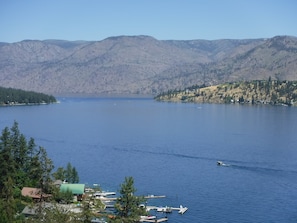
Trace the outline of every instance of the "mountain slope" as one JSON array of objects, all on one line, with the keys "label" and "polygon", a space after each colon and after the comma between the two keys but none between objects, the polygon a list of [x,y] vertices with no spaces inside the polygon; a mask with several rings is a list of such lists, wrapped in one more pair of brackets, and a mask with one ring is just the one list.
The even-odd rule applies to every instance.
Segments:
[{"label": "mountain slope", "polygon": [[179,41],[169,40],[161,41],[149,36],[119,36],[105,39],[101,41],[75,41],[53,40],[38,41],[30,40],[10,44],[6,43],[0,43],[0,85],[4,87],[10,87],[52,94],[82,93],[99,94],[155,94],[172,89],[182,89],[188,86],[203,84],[209,85],[223,83],[230,81],[260,79],[267,79],[269,78],[283,80],[296,80],[297,48],[297,37],[280,36],[269,39],[227,40],[201,40]]}]

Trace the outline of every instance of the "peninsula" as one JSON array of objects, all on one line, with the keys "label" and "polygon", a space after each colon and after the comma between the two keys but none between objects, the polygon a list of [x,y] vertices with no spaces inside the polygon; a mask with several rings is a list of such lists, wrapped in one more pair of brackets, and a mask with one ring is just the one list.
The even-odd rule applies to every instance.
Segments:
[{"label": "peninsula", "polygon": [[296,105],[297,95],[297,81],[283,81],[273,80],[272,81],[270,77],[269,80],[258,80],[250,81],[234,82],[211,86],[207,86],[203,85],[199,86],[196,85],[182,90],[172,90],[165,93],[158,94],[154,99],[158,101],[177,102],[206,103],[238,103],[259,104],[282,105]]},{"label": "peninsula", "polygon": [[4,106],[23,105],[29,105],[48,104],[57,102],[54,96],[41,93],[36,93],[38,92],[19,90],[21,89],[8,88],[0,87],[0,106]]}]

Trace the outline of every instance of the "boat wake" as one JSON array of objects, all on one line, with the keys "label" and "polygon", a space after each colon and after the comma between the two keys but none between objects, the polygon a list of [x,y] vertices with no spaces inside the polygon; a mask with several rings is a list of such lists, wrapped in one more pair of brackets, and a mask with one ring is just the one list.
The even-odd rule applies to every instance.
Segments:
[{"label": "boat wake", "polygon": [[290,174],[296,175],[297,173],[297,171],[293,170],[288,170],[282,169],[257,166],[251,166],[243,165],[233,164],[229,167],[231,167],[234,169],[236,169],[245,171],[249,171],[254,172],[258,174],[273,175],[277,176],[292,175]]}]

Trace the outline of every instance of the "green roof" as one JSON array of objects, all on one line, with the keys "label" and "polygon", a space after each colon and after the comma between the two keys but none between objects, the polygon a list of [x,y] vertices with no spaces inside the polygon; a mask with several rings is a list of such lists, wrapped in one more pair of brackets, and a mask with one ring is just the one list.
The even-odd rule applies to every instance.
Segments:
[{"label": "green roof", "polygon": [[72,194],[84,194],[84,190],[85,186],[84,184],[61,184],[60,189],[61,192],[66,192],[68,190],[72,192]]}]

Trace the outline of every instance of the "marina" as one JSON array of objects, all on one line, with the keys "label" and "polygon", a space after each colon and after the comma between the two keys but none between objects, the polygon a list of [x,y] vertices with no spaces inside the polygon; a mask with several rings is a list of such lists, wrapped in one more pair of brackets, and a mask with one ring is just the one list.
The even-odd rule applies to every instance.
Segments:
[{"label": "marina", "polygon": [[[117,197],[109,197],[117,194],[114,192],[97,191],[93,191],[89,196],[93,198],[94,199],[99,199],[104,205],[104,209],[113,208],[114,208],[114,202],[119,198]],[[171,213],[176,210],[179,214],[183,215],[188,209],[188,208],[181,205],[179,207],[159,206],[149,206],[142,204],[139,206],[145,208],[148,213],[152,211],[160,212],[165,213]],[[140,216],[140,222],[163,222],[168,221],[168,217],[167,216],[158,218],[154,215],[149,215],[147,216]],[[167,197],[164,195],[157,195],[149,194],[151,195],[143,196],[146,200],[150,199],[158,199]]]},{"label": "marina", "polygon": [[[176,210],[179,214],[183,215],[188,209],[188,208],[181,205],[179,207],[161,206],[147,206],[147,201],[146,204],[141,204],[139,207],[145,208],[147,212],[150,215],[144,216],[140,216],[140,222],[163,222],[168,221],[168,217],[166,216],[160,216],[152,214],[151,212],[154,211],[167,214],[167,213],[171,213]],[[88,197],[96,200],[100,200],[104,206],[104,208],[105,212],[108,208],[110,211],[114,209],[114,205],[118,197],[115,196],[117,192],[109,192],[105,191],[95,190],[92,188],[86,188],[85,192],[88,194]],[[166,198],[166,196],[164,195],[159,195],[149,194],[145,196],[140,196],[147,200],[152,199],[159,199]]]}]

